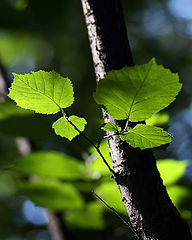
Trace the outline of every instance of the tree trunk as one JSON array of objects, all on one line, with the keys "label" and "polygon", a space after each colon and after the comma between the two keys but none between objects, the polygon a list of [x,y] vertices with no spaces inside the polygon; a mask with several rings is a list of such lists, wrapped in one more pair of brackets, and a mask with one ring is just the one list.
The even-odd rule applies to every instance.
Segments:
[{"label": "tree trunk", "polygon": [[0,64],[0,102],[3,102],[5,99],[7,95],[8,91],[9,84],[8,82],[7,75],[4,68],[3,67],[1,63]]},{"label": "tree trunk", "polygon": [[[156,162],[151,150],[141,150],[130,147],[127,143],[120,140],[119,136],[115,136],[109,140],[109,144],[114,171],[119,175],[117,183],[119,189],[133,229],[139,239],[176,240],[187,240],[192,239],[188,225],[181,219],[180,215],[170,199],[163,184],[156,166]],[[130,49],[124,20],[119,0],[81,0],[82,4],[88,32],[95,70],[97,82],[107,74],[111,69],[118,70],[125,66],[132,66],[133,62]],[[104,112],[104,118],[106,122],[110,121],[122,126],[125,122],[116,120]]]}]

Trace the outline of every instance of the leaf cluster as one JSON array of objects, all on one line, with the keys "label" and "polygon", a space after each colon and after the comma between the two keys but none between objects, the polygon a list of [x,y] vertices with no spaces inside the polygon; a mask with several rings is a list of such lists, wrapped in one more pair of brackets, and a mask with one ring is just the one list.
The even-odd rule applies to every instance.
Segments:
[{"label": "leaf cluster", "polygon": [[[30,74],[14,74],[14,81],[10,90],[9,97],[16,101],[17,105],[23,108],[35,111],[35,112],[43,114],[55,114],[59,112],[59,111],[64,115],[54,123],[52,124],[56,134],[68,138],[70,141],[82,131],[84,130],[86,123],[86,119],[75,116],[71,116],[68,118],[63,109],[69,107],[73,104],[74,100],[73,93],[74,95],[73,88],[71,82],[68,78],[63,77],[54,71],[46,72],[41,70]],[[80,131],[78,132],[70,122],[72,122]]]},{"label": "leaf cluster", "polygon": [[158,147],[164,144],[167,144],[171,142],[171,135],[166,132],[162,129],[157,127],[143,124],[139,124],[135,127],[131,129],[129,122],[133,122],[144,121],[151,117],[155,114],[162,110],[174,101],[174,100],[181,88],[181,82],[180,84],[178,74],[173,73],[159,65],[156,64],[155,59],[152,59],[150,62],[144,65],[131,67],[125,67],[122,69],[109,72],[104,79],[101,80],[94,94],[94,97],[97,103],[104,107],[109,114],[114,118],[120,120],[126,120],[127,122],[125,128],[121,129],[113,123],[107,123],[103,128],[104,130],[112,132],[118,132],[122,140],[128,142],[131,146],[140,148],[141,149]]},{"label": "leaf cluster", "polygon": [[[111,122],[107,123],[102,129],[119,135],[122,140],[127,142],[133,147],[142,149],[158,147],[171,142],[171,135],[160,128],[153,126],[143,124],[139,124],[132,128],[130,126],[130,122],[144,121],[165,108],[174,100],[181,88],[181,84],[179,80],[178,74],[173,73],[157,64],[153,58],[150,62],[144,65],[131,67],[125,67],[121,70],[109,72],[104,79],[101,80],[94,94],[94,98],[98,104],[103,106],[112,117],[119,120],[126,120],[127,123],[123,129]],[[53,125],[56,134],[71,140],[79,134],[83,132],[87,123],[85,119],[75,116],[68,117],[63,109],[70,107],[74,103],[73,90],[71,82],[68,78],[64,78],[54,71],[48,72],[40,71],[22,75],[14,74],[15,78],[9,93],[9,97],[16,101],[18,106],[28,109],[33,110],[38,113],[47,114],[54,114],[60,111],[62,113],[62,117],[56,121]]]}]

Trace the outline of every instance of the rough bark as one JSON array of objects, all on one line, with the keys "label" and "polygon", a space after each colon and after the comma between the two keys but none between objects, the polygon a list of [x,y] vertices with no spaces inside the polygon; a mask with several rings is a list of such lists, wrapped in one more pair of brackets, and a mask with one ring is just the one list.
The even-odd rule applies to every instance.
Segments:
[{"label": "rough bark", "polygon": [[[119,175],[117,183],[119,189],[132,226],[139,239],[148,239],[168,240],[172,239],[179,240],[187,240],[192,239],[188,225],[181,219],[180,215],[170,199],[163,184],[156,166],[156,161],[151,150],[146,150],[142,151],[131,147],[126,143],[121,141],[118,135],[109,139],[109,144],[114,171]],[[107,72],[113,69],[117,70],[127,65],[132,67],[133,63],[124,20],[119,0],[81,0],[88,32],[95,70],[97,82],[106,75]],[[104,113],[104,118],[106,122],[110,120],[121,126],[125,124],[124,121],[118,121],[109,116],[108,114]]]},{"label": "rough bark", "polygon": [[0,102],[3,102],[5,99],[8,92],[8,89],[9,85],[8,80],[6,75],[5,70],[0,62]]}]

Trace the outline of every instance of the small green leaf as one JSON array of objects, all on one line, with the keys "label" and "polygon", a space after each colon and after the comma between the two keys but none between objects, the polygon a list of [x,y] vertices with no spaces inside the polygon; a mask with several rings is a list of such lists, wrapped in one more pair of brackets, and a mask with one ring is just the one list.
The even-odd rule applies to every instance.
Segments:
[{"label": "small green leaf", "polygon": [[160,146],[171,142],[171,135],[162,129],[157,127],[142,124],[138,124],[135,128],[131,129],[131,128],[128,129],[128,133],[124,135],[120,135],[120,136],[123,141],[127,141],[131,146],[135,148],[139,147],[141,149],[152,148],[159,147]]},{"label": "small green leaf", "polygon": [[52,151],[38,151],[19,158],[15,161],[15,165],[12,169],[17,171],[25,176],[34,175],[36,175],[44,177],[55,177],[67,180],[84,179],[85,179],[86,175],[86,168],[84,164],[76,159],[65,155],[64,154]]},{"label": "small green leaf", "polygon": [[120,70],[114,70],[108,73],[105,78],[100,81],[95,93],[94,92],[94,97],[97,103],[104,106],[107,110],[107,111],[113,118],[121,120],[122,119],[128,119],[133,122],[145,120],[166,107],[174,100],[181,88],[181,83],[179,83],[179,79],[178,74],[172,73],[168,70],[156,64],[155,59],[152,59],[150,62],[144,65],[131,67],[125,67]]},{"label": "small green leaf", "polygon": [[[55,131],[56,134],[66,138],[70,140],[71,140],[78,135],[79,135],[79,133],[64,117],[62,117],[56,121],[53,125],[53,127]],[[86,119],[75,116],[70,116],[69,119],[81,132],[84,131],[85,127],[86,123],[87,125]]]},{"label": "small green leaf", "polygon": [[78,191],[72,184],[68,183],[61,183],[56,181],[52,181],[46,182],[40,181],[38,182],[32,182],[24,184],[21,185],[20,189],[20,193],[24,194],[30,199],[37,205],[52,209],[53,210],[74,209],[82,208],[84,204],[83,201],[82,197]]},{"label": "small green leaf", "polygon": [[106,131],[114,132],[117,131],[121,131],[121,127],[120,127],[115,124],[111,122],[106,123],[103,127],[100,128]]},{"label": "small green leaf", "polygon": [[41,70],[37,72],[33,72],[30,74],[14,74],[15,77],[8,96],[14,100],[20,107],[27,109],[33,110],[38,113],[49,114],[54,114],[60,111],[60,108],[65,108],[71,106],[74,100],[73,93],[73,88],[71,83],[68,78],[64,78],[57,73],[53,71],[47,72]]}]

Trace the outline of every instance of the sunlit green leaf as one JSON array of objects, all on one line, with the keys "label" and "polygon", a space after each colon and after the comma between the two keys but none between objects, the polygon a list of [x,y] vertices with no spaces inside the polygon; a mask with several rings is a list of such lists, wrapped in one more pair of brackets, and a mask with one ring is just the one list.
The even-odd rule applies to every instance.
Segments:
[{"label": "sunlit green leaf", "polygon": [[153,115],[148,119],[146,120],[146,124],[149,125],[154,126],[158,126],[160,127],[165,126],[169,123],[170,119],[169,114],[165,112],[160,113],[162,112],[158,113],[157,113]]},{"label": "sunlit green leaf", "polygon": [[73,88],[71,83],[68,78],[64,78],[57,73],[53,71],[47,72],[41,70],[37,72],[33,72],[30,74],[14,74],[15,78],[13,83],[10,89],[9,97],[13,99],[20,107],[36,111],[37,113],[52,114],[59,112],[61,108],[65,108],[71,106],[74,100],[73,95]]},{"label": "sunlit green leaf", "polygon": [[163,180],[163,182],[166,186],[172,184],[176,182],[183,177],[184,174],[187,166],[187,161],[177,161],[173,159],[165,159],[157,161],[157,166],[160,172],[161,177]]},{"label": "sunlit green leaf", "polygon": [[144,120],[150,117],[155,113],[158,112],[168,106],[175,98],[181,88],[181,83],[179,83],[179,79],[178,74],[171,73],[170,70],[166,69],[161,66],[157,65],[153,58],[150,62],[144,65],[131,67],[125,67],[120,70],[114,70],[108,73],[106,77],[100,81],[96,91],[94,94],[94,97],[97,103],[104,106],[107,110],[110,115],[116,119],[127,119],[127,118],[131,121],[135,122]]},{"label": "sunlit green leaf", "polygon": [[128,129],[128,133],[124,135],[120,135],[120,136],[123,141],[127,141],[132,147],[136,148],[138,147],[143,150],[143,149],[150,148],[154,148],[171,142],[171,135],[163,130],[163,129],[156,127],[142,124],[138,124],[134,129],[130,128]]},{"label": "sunlit green leaf", "polygon": [[54,177],[71,180],[75,179],[79,179],[86,178],[86,169],[84,164],[76,159],[67,156],[61,153],[56,152],[52,151],[41,151],[37,152],[34,152],[28,155],[22,157],[16,160],[15,165],[12,169],[18,171],[21,173],[25,175],[36,175],[48,177]]},{"label": "sunlit green leaf", "polygon": [[106,131],[114,132],[117,131],[121,131],[121,127],[120,127],[115,124],[111,122],[109,122],[105,124],[101,129],[105,130]]},{"label": "sunlit green leaf", "polygon": [[75,137],[80,134],[74,127],[74,126],[71,125],[69,121],[71,121],[81,132],[84,131],[85,127],[86,123],[87,125],[86,119],[75,116],[70,116],[68,122],[66,118],[62,117],[56,121],[53,125],[53,127],[55,131],[56,134],[66,138],[70,140],[71,140]]},{"label": "sunlit green leaf", "polygon": [[46,182],[33,182],[27,183],[22,185],[19,192],[25,195],[35,203],[36,205],[45,207],[54,210],[73,209],[82,208],[84,204],[81,196],[77,189],[71,184],[69,183],[64,183],[48,181]]}]

